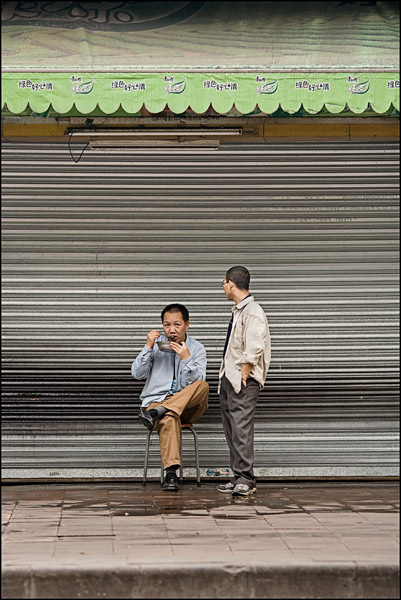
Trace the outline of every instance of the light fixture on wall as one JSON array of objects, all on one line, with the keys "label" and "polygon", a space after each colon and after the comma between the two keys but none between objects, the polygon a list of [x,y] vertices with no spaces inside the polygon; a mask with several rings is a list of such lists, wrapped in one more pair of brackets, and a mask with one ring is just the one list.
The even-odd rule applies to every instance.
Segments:
[{"label": "light fixture on wall", "polygon": [[220,146],[220,139],[197,139],[193,140],[189,139],[167,139],[163,140],[150,138],[143,140],[92,140],[88,142],[89,149],[94,151],[96,150],[107,153],[120,152],[127,153],[138,150],[144,153],[165,154],[174,150],[175,153],[195,152],[200,153],[212,150],[219,150]]},{"label": "light fixture on wall", "polygon": [[[167,152],[168,148],[181,149],[201,152],[211,150],[219,150],[221,136],[235,136],[242,135],[242,128],[167,128],[154,128],[98,129],[90,126],[86,128],[68,128],[66,132],[69,136],[68,144],[70,153],[74,162],[78,162],[87,148],[104,152],[113,152],[120,151],[131,152],[136,148],[149,147],[162,153]],[[73,140],[79,142],[87,142],[78,159],[74,158],[70,145]]]},{"label": "light fixture on wall", "polygon": [[216,137],[242,135],[242,128],[186,128],[173,128],[153,129],[149,128],[143,129],[94,129],[90,128],[86,129],[75,129],[69,128],[67,131],[68,134],[72,134],[73,138],[100,139],[106,139],[117,138],[126,140],[132,138],[136,139],[141,138],[158,137],[158,138],[190,136],[197,138],[199,137],[212,136]]}]

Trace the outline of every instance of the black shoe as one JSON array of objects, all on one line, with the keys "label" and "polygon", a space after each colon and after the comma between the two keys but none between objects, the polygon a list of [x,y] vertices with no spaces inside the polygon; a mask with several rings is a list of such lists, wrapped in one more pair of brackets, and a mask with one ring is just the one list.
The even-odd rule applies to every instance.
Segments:
[{"label": "black shoe", "polygon": [[138,415],[139,420],[144,424],[147,429],[151,431],[153,430],[155,425],[158,418],[158,414],[156,410],[150,409],[152,410],[146,411],[141,411]]},{"label": "black shoe", "polygon": [[172,471],[166,473],[162,488],[164,492],[165,491],[179,491],[179,484],[178,486],[179,481],[176,473]]}]

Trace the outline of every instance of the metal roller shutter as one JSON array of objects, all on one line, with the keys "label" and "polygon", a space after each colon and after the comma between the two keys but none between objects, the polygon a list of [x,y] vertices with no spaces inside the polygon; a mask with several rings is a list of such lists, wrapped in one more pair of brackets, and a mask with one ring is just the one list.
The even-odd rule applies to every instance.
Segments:
[{"label": "metal roller shutter", "polygon": [[[272,339],[272,364],[258,406],[255,437],[256,473],[259,477],[334,477],[393,476],[398,474],[398,145],[390,143],[315,143],[223,145],[219,149],[129,149],[111,152],[87,151],[76,165],[64,144],[3,144],[3,478],[130,478],[141,477],[146,430],[135,418],[142,383],[133,381],[129,366],[145,342],[147,330],[160,325],[160,310],[173,300],[188,305],[191,322],[190,333],[204,343],[208,352],[208,380],[211,386],[210,408],[198,424],[202,471],[229,466],[228,454],[219,416],[216,379],[231,308],[220,285],[227,267],[242,263],[251,270],[251,290],[268,315]],[[158,444],[154,438],[150,475],[159,473]],[[190,447],[183,449],[190,475],[195,471]]]}]

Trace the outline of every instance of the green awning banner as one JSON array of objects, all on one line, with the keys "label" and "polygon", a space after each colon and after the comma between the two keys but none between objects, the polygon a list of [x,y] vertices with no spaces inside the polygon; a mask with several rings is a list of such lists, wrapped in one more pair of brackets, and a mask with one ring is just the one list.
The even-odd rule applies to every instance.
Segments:
[{"label": "green awning banner", "polygon": [[273,115],[278,109],[291,114],[306,111],[312,115],[320,112],[361,114],[370,109],[381,115],[394,108],[399,111],[399,2],[308,2],[272,1],[242,2],[201,1],[193,2],[7,2],[2,2],[2,106],[11,114],[20,114],[29,109],[40,115],[51,109],[54,113],[65,114],[72,110],[86,116],[100,110],[109,115],[122,109],[128,114],[137,114],[143,106],[151,113],[158,113],[168,108],[177,115],[191,109],[197,114],[203,114],[211,107],[219,114],[226,114],[234,108],[244,115],[258,111]]},{"label": "green awning banner", "polygon": [[29,106],[35,113],[43,113],[51,107],[60,114],[66,113],[74,107],[84,115],[89,114],[98,107],[106,114],[113,114],[121,107],[128,113],[137,113],[143,105],[152,113],[162,112],[166,107],[176,114],[184,113],[188,108],[201,115],[211,107],[219,114],[225,114],[234,107],[242,114],[250,113],[258,107],[263,113],[272,114],[279,108],[291,114],[303,109],[315,115],[325,108],[331,113],[336,114],[348,108],[352,113],[359,114],[370,108],[379,114],[388,111],[392,106],[399,111],[399,93],[400,81],[398,72],[343,72],[339,73],[309,72],[278,73],[248,72],[184,72],[180,73],[166,71],[162,73],[120,73],[56,72],[2,73],[2,107],[15,114],[21,113]]}]

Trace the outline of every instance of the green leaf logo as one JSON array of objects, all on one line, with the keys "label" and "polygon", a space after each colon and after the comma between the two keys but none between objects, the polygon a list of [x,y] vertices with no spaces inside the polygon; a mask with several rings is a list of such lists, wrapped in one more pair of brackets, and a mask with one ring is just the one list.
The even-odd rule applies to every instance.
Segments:
[{"label": "green leaf logo", "polygon": [[258,86],[257,89],[257,93],[262,94],[272,94],[276,92],[278,88],[278,80],[274,80],[276,81],[269,82],[263,85]]},{"label": "green leaf logo", "polygon": [[353,94],[366,94],[370,87],[370,80],[368,80],[364,82],[359,84],[353,85],[349,88],[349,92]]},{"label": "green leaf logo", "polygon": [[165,88],[165,92],[171,94],[179,94],[183,93],[186,87],[186,79],[176,83],[170,84]]},{"label": "green leaf logo", "polygon": [[75,91],[76,94],[86,94],[90,93],[93,89],[94,85],[94,78],[89,81],[78,85],[76,90]]}]

